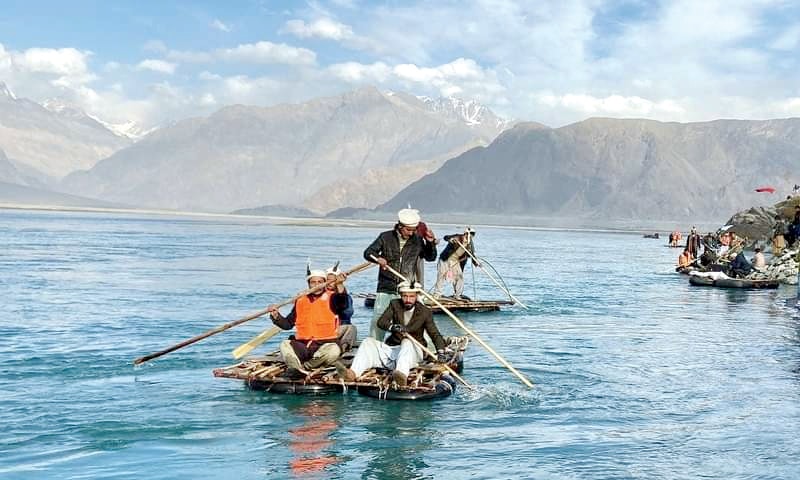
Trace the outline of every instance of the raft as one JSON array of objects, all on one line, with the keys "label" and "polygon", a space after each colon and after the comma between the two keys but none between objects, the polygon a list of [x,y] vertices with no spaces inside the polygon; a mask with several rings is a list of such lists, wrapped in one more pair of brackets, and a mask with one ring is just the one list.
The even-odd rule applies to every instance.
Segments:
[{"label": "raft", "polygon": [[778,288],[780,280],[755,280],[735,278],[722,278],[715,280],[713,278],[694,275],[689,275],[689,284],[697,286],[709,286],[721,288],[757,289],[774,289]]},{"label": "raft", "polygon": [[[512,305],[515,303],[510,300],[473,300],[466,298],[458,299],[447,296],[443,296],[437,299],[443,305],[450,311],[484,312],[499,311],[502,305]],[[354,297],[364,299],[364,306],[368,308],[374,308],[375,298],[375,294],[371,293],[355,293]],[[423,303],[431,309],[433,314],[440,314],[445,312],[437,305],[431,303],[426,299],[422,299]]]},{"label": "raft", "polygon": [[[301,379],[292,379],[286,376],[286,366],[278,351],[265,356],[249,358],[237,364],[212,370],[215,377],[243,380],[248,388],[272,393],[289,394],[323,395],[337,393],[342,393],[352,390],[362,395],[387,400],[429,400],[449,397],[455,391],[455,381],[443,365],[436,363],[423,363],[409,373],[407,386],[400,387],[392,383],[390,369],[371,369],[352,382],[344,382],[340,380],[333,366],[312,371],[309,376]],[[459,374],[463,369],[463,354],[469,342],[469,337],[446,337],[448,346],[453,352],[447,365]],[[340,361],[346,366],[350,366],[357,350],[357,346],[341,356]]]}]

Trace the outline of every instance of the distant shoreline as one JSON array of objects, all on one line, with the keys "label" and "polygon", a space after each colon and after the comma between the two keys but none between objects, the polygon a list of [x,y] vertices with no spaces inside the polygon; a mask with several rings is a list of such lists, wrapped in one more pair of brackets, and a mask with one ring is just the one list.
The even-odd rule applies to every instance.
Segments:
[{"label": "distant shoreline", "polygon": [[[238,220],[247,220],[257,223],[266,223],[280,225],[314,226],[321,227],[368,227],[379,226],[383,228],[390,228],[394,221],[390,220],[290,217],[203,212],[194,212],[151,209],[94,207],[51,205],[43,205],[0,202],[0,210],[21,210],[55,212],[99,213],[131,215],[146,215]],[[549,226],[517,224],[505,224],[473,222],[469,224],[476,228],[489,228],[521,230],[587,233],[646,234],[657,232],[670,232],[669,228],[621,227],[557,226],[553,225]],[[430,224],[445,227],[451,226],[459,228],[464,226],[463,222],[448,220],[436,220],[442,214],[434,214],[430,220],[424,220]],[[694,224],[702,231],[715,231],[718,224],[699,222]],[[522,222],[534,220],[521,217],[513,217]],[[476,218],[488,218],[486,214],[476,214]],[[451,217],[467,217],[467,214],[456,214]],[[684,228],[687,232],[691,226],[687,224]],[[553,223],[551,218],[548,223]]]}]

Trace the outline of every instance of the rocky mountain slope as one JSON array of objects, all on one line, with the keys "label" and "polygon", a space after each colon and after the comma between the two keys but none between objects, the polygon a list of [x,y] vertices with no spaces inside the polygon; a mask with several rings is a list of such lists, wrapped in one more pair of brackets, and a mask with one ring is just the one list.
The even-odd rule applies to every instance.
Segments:
[{"label": "rocky mountain slope", "polygon": [[751,205],[774,203],[776,198],[753,190],[764,184],[776,187],[779,195],[787,193],[800,175],[796,170],[800,156],[800,119],[757,121],[722,120],[698,123],[665,123],[648,120],[595,118],[556,129],[550,129],[537,124],[519,124],[502,134],[488,147],[473,149],[449,161],[438,170],[407,187],[379,209],[391,211],[412,203],[430,214],[436,212],[597,219],[643,219],[685,222],[726,218],[736,211]]},{"label": "rocky mountain slope", "polygon": [[73,108],[56,109],[50,110],[31,100],[17,97],[0,81],[0,147],[17,167],[26,171],[27,177],[35,177],[39,182],[51,184],[71,172],[92,167],[99,161],[131,143],[130,139],[118,136],[84,113]]}]

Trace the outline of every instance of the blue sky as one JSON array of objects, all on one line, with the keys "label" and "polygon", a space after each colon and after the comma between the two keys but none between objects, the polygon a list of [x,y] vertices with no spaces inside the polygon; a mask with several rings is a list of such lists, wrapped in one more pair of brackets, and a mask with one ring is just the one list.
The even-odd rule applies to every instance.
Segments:
[{"label": "blue sky", "polygon": [[262,1],[165,2],[75,1],[5,1],[0,16],[0,77],[18,96],[39,100],[56,97],[73,102],[91,113],[114,122],[134,120],[147,127],[195,115],[207,115],[225,105],[239,103],[265,106],[338,94],[366,85],[430,96],[450,95],[479,100],[503,116],[558,126],[593,116],[640,117],[668,121],[696,121],[720,118],[774,118],[800,115],[800,5],[786,0],[641,1],[565,0],[520,1],[486,0],[476,2],[323,0],[304,2]]}]

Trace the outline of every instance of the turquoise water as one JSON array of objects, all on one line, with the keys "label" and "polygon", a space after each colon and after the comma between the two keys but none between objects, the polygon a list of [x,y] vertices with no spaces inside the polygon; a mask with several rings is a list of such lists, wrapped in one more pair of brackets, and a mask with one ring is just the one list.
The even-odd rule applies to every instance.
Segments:
[{"label": "turquoise water", "polygon": [[[257,320],[135,368],[130,361],[291,296],[302,289],[306,258],[321,267],[340,259],[346,268],[361,263],[360,253],[381,229],[283,226],[241,221],[0,210],[0,478],[237,479],[292,478],[494,478],[591,479],[614,478],[799,478],[800,472],[800,319],[791,303],[795,288],[750,292],[690,287],[686,278],[669,272],[678,252],[636,235],[482,228],[476,238],[477,251],[497,268],[514,293],[532,308],[461,316],[467,323],[537,385],[530,391],[474,342],[466,353],[464,377],[482,390],[477,395],[462,389],[446,400],[422,403],[386,402],[351,394],[311,398],[250,392],[237,381],[212,378],[211,369],[233,363],[230,350],[268,326],[266,320]],[[477,271],[474,285],[480,299],[502,298],[491,282]],[[372,269],[348,281],[352,292],[373,290],[376,272]],[[354,320],[364,333],[371,311],[358,305]],[[452,335],[458,330],[446,317],[437,318],[441,328]],[[472,274],[468,271],[466,293],[473,295]],[[439,236],[454,232],[442,226],[434,229]],[[434,277],[434,265],[428,264],[428,284]]]}]

